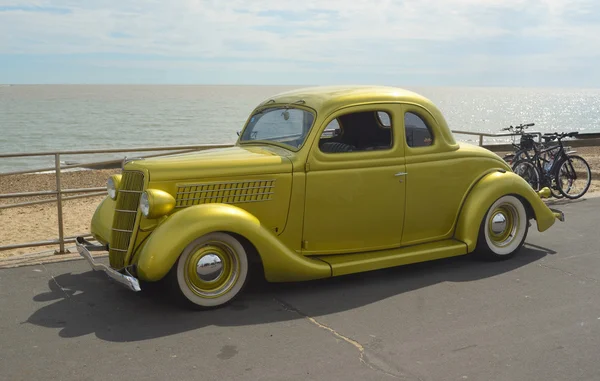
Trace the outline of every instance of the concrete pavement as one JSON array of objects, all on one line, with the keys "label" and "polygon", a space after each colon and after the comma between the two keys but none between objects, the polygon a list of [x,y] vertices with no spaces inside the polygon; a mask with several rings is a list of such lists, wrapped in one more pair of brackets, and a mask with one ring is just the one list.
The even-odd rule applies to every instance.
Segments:
[{"label": "concrete pavement", "polygon": [[228,307],[212,311],[191,312],[172,306],[165,297],[154,293],[132,293],[111,282],[104,274],[91,272],[83,260],[0,270],[0,380],[98,380],[131,378],[149,380],[429,380],[600,380],[600,252],[600,198],[592,198],[553,206],[564,210],[567,220],[540,234],[532,225],[526,247],[513,259],[501,262],[482,262],[468,256],[312,282],[288,284],[253,283],[241,298]]}]

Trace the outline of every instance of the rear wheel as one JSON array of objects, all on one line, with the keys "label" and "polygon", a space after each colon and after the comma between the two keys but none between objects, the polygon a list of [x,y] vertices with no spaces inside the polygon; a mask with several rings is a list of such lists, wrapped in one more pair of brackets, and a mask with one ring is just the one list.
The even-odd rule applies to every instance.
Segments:
[{"label": "rear wheel", "polygon": [[510,165],[512,165],[515,160],[515,155],[513,154],[507,154],[501,158]]},{"label": "rear wheel", "polygon": [[555,180],[559,190],[564,196],[570,199],[576,199],[584,195],[591,185],[591,170],[588,163],[581,157],[577,155],[569,155],[561,164],[558,169],[555,176]]},{"label": "rear wheel", "polygon": [[503,160],[507,162],[511,167],[514,167],[514,163],[515,164],[520,161],[525,161],[529,159],[524,151],[519,151],[515,153],[506,154],[503,158]]},{"label": "rear wheel", "polygon": [[203,309],[221,306],[230,302],[240,293],[246,282],[248,274],[248,256],[242,244],[234,237],[226,233],[214,232],[201,237],[191,242],[183,251],[170,273],[167,280],[170,284],[170,288],[178,299],[189,306]]},{"label": "rear wheel", "polygon": [[553,197],[560,199],[564,197],[559,188],[555,179],[553,178],[551,181],[551,185],[549,188]]},{"label": "rear wheel", "polygon": [[513,167],[513,172],[523,178],[534,190],[538,191],[540,187],[540,176],[539,172],[535,166],[529,161],[522,160],[515,163]]},{"label": "rear wheel", "polygon": [[517,197],[510,195],[506,195],[495,201],[489,209],[484,218],[481,224],[477,247],[480,255],[488,259],[497,260],[501,260],[511,258],[522,246],[528,233],[528,220],[526,211],[524,205]]}]

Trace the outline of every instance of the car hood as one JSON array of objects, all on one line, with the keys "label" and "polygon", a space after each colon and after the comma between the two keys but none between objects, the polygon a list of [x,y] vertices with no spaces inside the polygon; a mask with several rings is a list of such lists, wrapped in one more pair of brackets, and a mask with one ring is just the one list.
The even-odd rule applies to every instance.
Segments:
[{"label": "car hood", "polygon": [[132,160],[125,165],[125,170],[143,170],[149,173],[151,181],[174,180],[179,179],[227,177],[241,175],[271,174],[278,173],[292,173],[291,152],[278,147],[264,146],[235,146],[233,147],[211,149],[203,151],[156,158]]}]

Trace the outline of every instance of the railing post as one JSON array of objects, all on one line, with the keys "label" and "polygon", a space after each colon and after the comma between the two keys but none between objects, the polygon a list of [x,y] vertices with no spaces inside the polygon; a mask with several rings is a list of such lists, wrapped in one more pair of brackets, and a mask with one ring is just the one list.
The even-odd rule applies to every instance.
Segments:
[{"label": "railing post", "polygon": [[479,146],[482,146],[483,144],[483,140],[484,136],[482,135],[480,135],[479,138]]},{"label": "railing post", "polygon": [[59,242],[59,251],[55,251],[55,254],[64,254],[70,252],[65,250],[64,234],[63,225],[62,197],[61,176],[60,157],[60,153],[55,153],[55,168],[57,205],[58,224]]}]

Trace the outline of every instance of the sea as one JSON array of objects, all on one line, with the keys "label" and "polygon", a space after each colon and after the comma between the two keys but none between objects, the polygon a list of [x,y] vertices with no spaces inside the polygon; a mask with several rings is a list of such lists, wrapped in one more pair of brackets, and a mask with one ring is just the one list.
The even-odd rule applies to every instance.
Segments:
[{"label": "sea", "polygon": [[[114,85],[0,85],[0,154],[33,152],[207,144],[234,143],[248,115],[258,103],[277,93],[305,86]],[[435,87],[410,87],[391,83],[384,85],[400,86],[419,93],[431,99],[442,111],[451,129],[478,132],[497,133],[504,127],[521,123],[534,123],[533,131],[548,132],[561,131],[600,132],[600,89],[558,88]],[[0,158],[0,173],[28,170],[46,169],[54,165],[54,156],[24,158]],[[121,159],[125,156],[140,156],[133,153],[97,155],[64,155],[60,158],[67,163],[79,163],[100,160]],[[477,143],[477,137],[456,134],[456,140]],[[486,143],[505,142],[500,138],[485,138]]]}]

